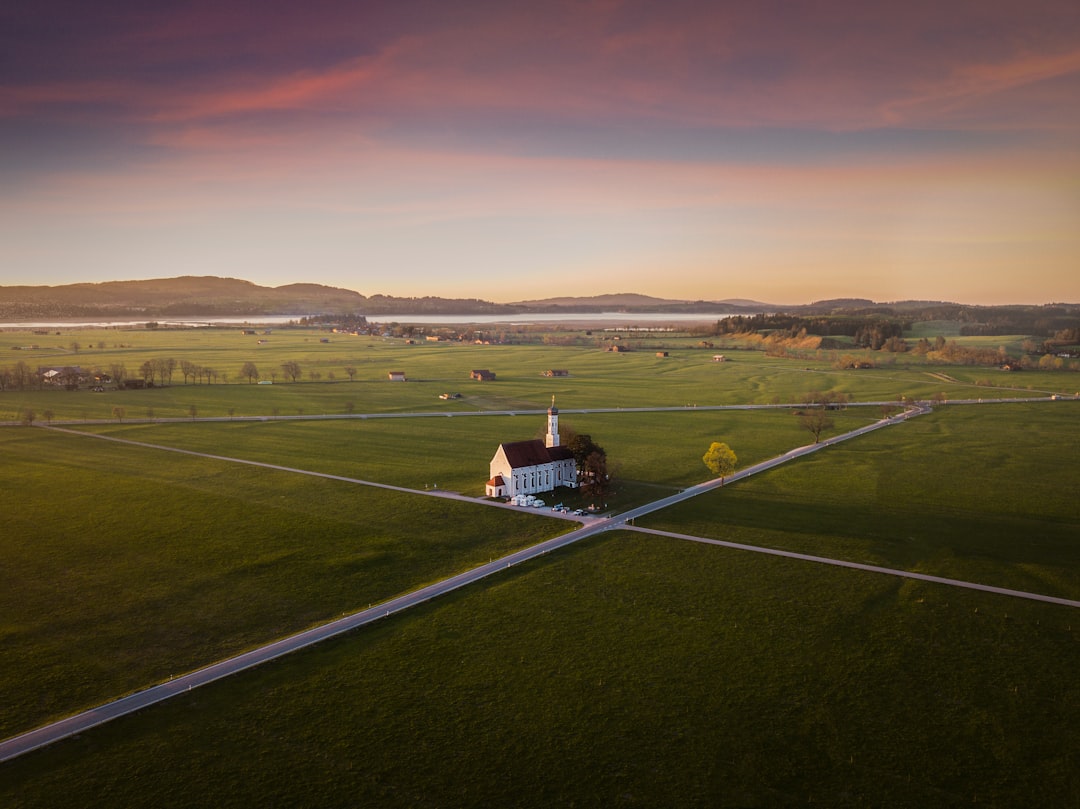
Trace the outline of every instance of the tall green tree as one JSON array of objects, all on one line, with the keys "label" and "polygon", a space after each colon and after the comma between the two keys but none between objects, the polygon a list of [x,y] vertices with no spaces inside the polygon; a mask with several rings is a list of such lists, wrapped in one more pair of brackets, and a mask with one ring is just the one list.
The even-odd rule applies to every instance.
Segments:
[{"label": "tall green tree", "polygon": [[594,451],[585,458],[582,473],[579,478],[579,488],[583,493],[600,500],[602,505],[604,500],[611,489],[612,479],[607,463],[606,453]]},{"label": "tall green tree", "polygon": [[722,487],[725,478],[734,472],[737,462],[737,457],[733,450],[725,443],[719,442],[713,442],[709,447],[702,460],[714,475],[720,478]]}]

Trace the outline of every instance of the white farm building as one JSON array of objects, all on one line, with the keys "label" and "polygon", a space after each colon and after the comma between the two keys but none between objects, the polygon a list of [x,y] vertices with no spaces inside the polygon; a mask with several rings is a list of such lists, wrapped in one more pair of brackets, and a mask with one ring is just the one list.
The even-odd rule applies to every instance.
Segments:
[{"label": "white farm building", "polygon": [[558,412],[553,400],[547,416],[547,432],[544,440],[537,439],[500,444],[490,463],[490,476],[485,489],[488,497],[511,497],[551,491],[560,486],[577,487],[577,474],[573,453],[567,448],[559,445]]}]

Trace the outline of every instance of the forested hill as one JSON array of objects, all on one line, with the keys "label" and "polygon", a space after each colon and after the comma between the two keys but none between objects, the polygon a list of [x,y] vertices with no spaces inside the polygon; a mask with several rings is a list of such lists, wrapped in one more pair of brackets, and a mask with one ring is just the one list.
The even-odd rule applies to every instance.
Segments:
[{"label": "forested hill", "polygon": [[0,286],[0,317],[9,318],[131,316],[138,317],[169,317],[191,315],[211,315],[228,316],[305,314],[311,312],[357,312],[363,307],[364,297],[353,291],[314,284],[294,284],[275,288],[259,286],[250,282],[231,278],[185,276],[175,278],[76,284],[57,286]]},{"label": "forested hill", "polygon": [[800,306],[783,306],[746,300],[692,301],[663,299],[629,293],[525,301],[503,304],[472,298],[367,296],[351,290],[312,283],[265,287],[244,280],[211,276],[186,276],[173,278],[48,286],[0,286],[0,320],[35,320],[47,318],[174,318],[194,316],[242,317],[331,314],[350,314],[389,319],[410,314],[457,315],[514,315],[534,313],[593,313],[603,311],[681,313],[757,316],[758,322],[783,315],[799,317],[892,317],[909,321],[934,319],[962,321],[971,334],[1042,333],[1074,326],[1078,305],[980,307],[929,301],[905,301],[885,304],[863,299],[833,299]]},{"label": "forested hill", "polygon": [[481,314],[508,315],[544,312],[593,312],[613,310],[632,312],[758,312],[769,305],[744,302],[671,301],[639,295],[608,295],[503,304],[472,298],[366,296],[351,290],[309,283],[266,287],[238,279],[209,276],[187,276],[175,278],[47,286],[0,286],[0,319],[130,317],[151,319],[190,316],[232,316],[342,314],[389,317],[413,314]]}]

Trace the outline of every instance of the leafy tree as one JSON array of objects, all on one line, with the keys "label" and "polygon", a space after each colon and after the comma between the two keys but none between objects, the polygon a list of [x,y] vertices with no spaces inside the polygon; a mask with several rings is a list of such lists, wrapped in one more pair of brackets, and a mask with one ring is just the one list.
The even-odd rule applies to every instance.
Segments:
[{"label": "leafy tree", "polygon": [[119,406],[115,406],[112,410],[112,415],[119,421],[117,422],[122,422],[125,414],[125,409]]},{"label": "leafy tree", "polygon": [[[596,454],[606,457],[605,450],[592,440],[591,435],[573,433],[563,445],[573,453],[579,477],[584,476],[586,469],[586,461],[591,455]],[[561,431],[565,435],[569,432],[565,429]]]},{"label": "leafy tree", "polygon": [[602,450],[592,452],[584,459],[582,472],[579,478],[579,487],[584,494],[603,500],[609,492],[611,487],[611,476],[608,469],[606,454]]},{"label": "leafy tree", "polygon": [[256,366],[253,362],[245,362],[242,367],[240,372],[241,376],[247,379],[250,385],[255,380],[259,380],[259,372]]},{"label": "leafy tree", "polygon": [[714,475],[720,478],[722,487],[725,478],[734,472],[737,462],[736,454],[726,443],[718,442],[712,442],[702,460]]}]

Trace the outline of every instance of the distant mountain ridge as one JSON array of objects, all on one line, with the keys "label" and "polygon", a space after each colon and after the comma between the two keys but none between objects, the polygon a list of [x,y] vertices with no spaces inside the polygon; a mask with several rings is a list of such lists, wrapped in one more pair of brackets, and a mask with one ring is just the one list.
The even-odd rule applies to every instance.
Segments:
[{"label": "distant mountain ridge", "polygon": [[[876,315],[914,313],[948,319],[989,315],[992,311],[1041,308],[1019,305],[1012,307],[982,307],[935,301],[902,301],[884,304],[861,298],[840,298],[799,305],[781,305],[737,298],[711,301],[668,299],[634,293],[617,293],[575,297],[567,296],[500,304],[475,298],[398,297],[379,294],[367,296],[352,290],[306,282],[268,288],[240,279],[211,276],[183,276],[170,278],[47,286],[0,286],[0,318],[9,320],[101,318],[133,318],[150,320],[198,316],[236,317],[330,315],[360,315],[388,320],[411,315],[520,315],[544,313],[593,313],[615,311],[630,313],[699,314],[713,316],[785,313],[800,315]],[[1049,304],[1042,308],[1051,316],[1051,307],[1076,308],[1069,304]]]},{"label": "distant mountain ridge", "polygon": [[423,297],[365,296],[355,291],[313,283],[295,283],[277,287],[264,287],[245,280],[212,276],[183,276],[171,278],[44,286],[0,286],[0,317],[11,319],[109,317],[166,318],[190,316],[234,316],[340,314],[387,316],[417,314],[518,314],[561,311],[594,312],[613,310],[632,312],[754,312],[768,310],[770,305],[753,302],[720,302],[672,300],[631,293],[559,298],[513,303],[496,303],[479,299],[452,299],[427,296]]},{"label": "distant mountain ridge", "polygon": [[362,305],[364,297],[357,292],[314,284],[294,284],[278,288],[262,287],[247,281],[213,276],[183,276],[174,278],[86,283],[57,286],[0,286],[0,316],[21,318],[49,316],[72,317],[123,316],[169,317],[191,315],[241,316],[279,314],[302,314],[312,311],[354,311]]}]

